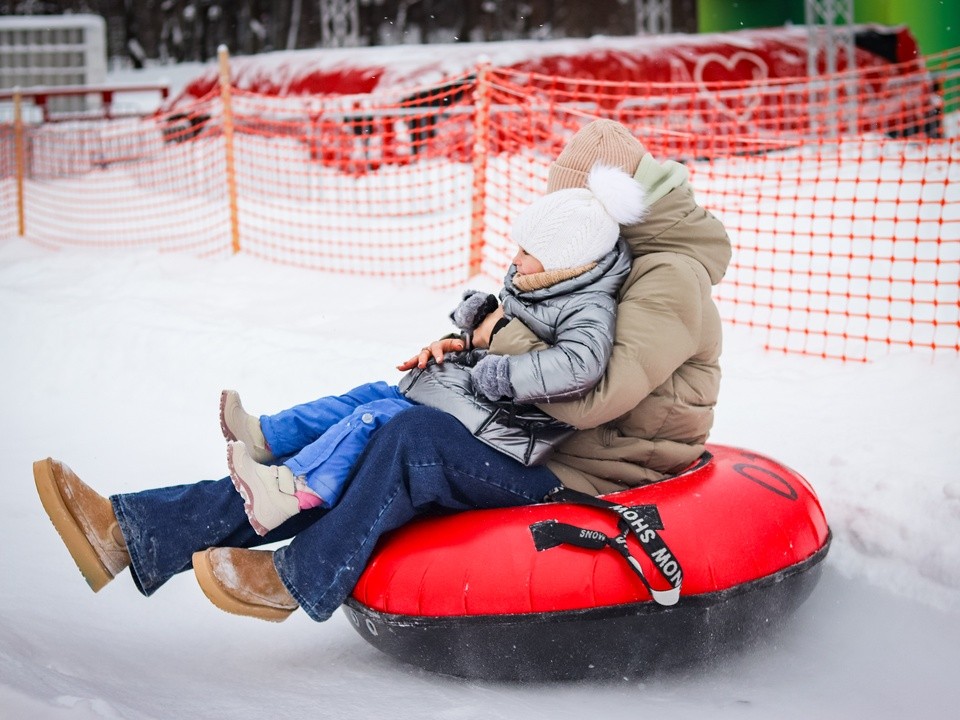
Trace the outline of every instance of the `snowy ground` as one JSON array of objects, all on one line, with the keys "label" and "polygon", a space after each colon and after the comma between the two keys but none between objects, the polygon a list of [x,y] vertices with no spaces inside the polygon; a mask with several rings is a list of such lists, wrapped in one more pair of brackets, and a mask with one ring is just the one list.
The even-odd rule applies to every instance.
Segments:
[{"label": "snowy ground", "polygon": [[394,364],[447,329],[446,313],[459,291],[437,292],[418,287],[283,268],[242,256],[208,261],[149,252],[50,252],[18,240],[0,245],[0,395],[3,399],[0,453],[9,462],[0,548],[0,713],[3,718],[260,718],[264,717],[510,719],[659,715],[674,718],[951,718],[960,699],[955,669],[960,658],[960,483],[951,460],[959,438],[960,358],[913,352],[858,365],[763,352],[755,336],[728,327],[724,363],[725,376],[713,441],[760,450],[803,473],[818,491],[835,535],[822,582],[786,629],[755,648],[681,673],[603,683],[521,687],[450,679],[399,664],[366,644],[341,613],[322,626],[298,613],[279,625],[223,614],[206,600],[190,574],[181,575],[149,600],[139,595],[126,574],[94,596],[75,568],[35,496],[29,465],[46,455],[61,459],[105,494],[225,475],[224,446],[216,419],[220,388],[239,388],[249,409],[266,412],[370,379],[397,379]]},{"label": "snowy ground", "polygon": [[[603,683],[514,686],[464,681],[423,672],[383,656],[356,634],[342,613],[320,626],[298,612],[282,625],[226,615],[208,603],[189,573],[176,578],[150,600],[141,597],[126,574],[95,596],[83,582],[37,500],[29,466],[47,455],[63,460],[99,491],[110,493],[223,476],[226,462],[216,414],[220,389],[238,387],[248,408],[263,413],[373,379],[396,380],[395,363],[449,329],[445,315],[460,293],[279,267],[242,256],[208,261],[149,252],[50,252],[18,240],[0,244],[0,455],[8,460],[0,539],[0,713],[0,718],[246,719],[272,717],[502,720],[597,717],[893,719],[954,717],[960,698],[955,668],[960,660],[960,480],[952,462],[960,435],[960,358],[919,352],[893,354],[864,365],[763,352],[760,339],[738,328],[726,328],[723,390],[712,441],[760,450],[803,473],[818,491],[835,536],[821,583],[787,627],[757,647],[683,672]],[[179,66],[144,75],[116,73],[111,80],[130,83],[167,77],[175,93],[198,68]],[[155,102],[155,94],[125,99],[132,104]]]}]

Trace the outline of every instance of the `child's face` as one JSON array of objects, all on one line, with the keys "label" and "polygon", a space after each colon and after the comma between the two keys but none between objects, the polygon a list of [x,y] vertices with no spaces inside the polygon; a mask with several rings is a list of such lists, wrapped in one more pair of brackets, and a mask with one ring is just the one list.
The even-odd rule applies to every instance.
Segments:
[{"label": "child's face", "polygon": [[517,253],[513,259],[513,263],[517,269],[517,274],[523,275],[544,272],[544,268],[538,259],[531,255],[521,248],[519,248]]}]

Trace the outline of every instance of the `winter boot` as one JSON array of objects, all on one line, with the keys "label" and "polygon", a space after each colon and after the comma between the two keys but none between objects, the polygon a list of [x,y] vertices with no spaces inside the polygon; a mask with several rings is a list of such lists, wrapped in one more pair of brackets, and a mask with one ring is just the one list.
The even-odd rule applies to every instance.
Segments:
[{"label": "winter boot", "polygon": [[35,483],[42,505],[88,584],[96,592],[130,564],[130,558],[110,501],[82,482],[72,470],[61,462],[49,458],[33,463]]},{"label": "winter boot", "polygon": [[286,619],[299,605],[285,588],[274,566],[272,551],[260,551],[236,548],[217,547],[194,553],[192,558],[195,575],[204,593],[213,604],[226,612],[278,622]]},{"label": "winter boot", "polygon": [[244,443],[251,458],[258,463],[269,463],[275,460],[275,456],[269,448],[261,429],[259,419],[247,413],[242,406],[238,392],[233,390],[222,390],[220,404],[220,423],[224,437],[229,441],[239,441]]},{"label": "winter boot", "polygon": [[244,507],[250,523],[259,535],[265,535],[299,512],[299,503],[295,494],[296,486],[294,474],[285,466],[270,466],[259,464],[252,459],[243,442],[230,442],[228,446],[227,459],[233,484],[244,500]]}]

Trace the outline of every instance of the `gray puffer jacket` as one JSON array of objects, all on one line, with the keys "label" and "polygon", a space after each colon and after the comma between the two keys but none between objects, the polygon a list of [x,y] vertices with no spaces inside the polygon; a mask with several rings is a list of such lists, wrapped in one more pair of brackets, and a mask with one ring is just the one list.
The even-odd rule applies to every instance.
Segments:
[{"label": "gray puffer jacket", "polygon": [[[451,413],[480,440],[528,466],[544,461],[552,448],[570,434],[572,428],[537,408],[533,403],[548,403],[578,399],[591,390],[603,377],[613,346],[619,290],[630,271],[632,258],[628,245],[621,240],[614,249],[584,273],[533,289],[519,289],[515,266],[508,273],[500,297],[506,318],[518,320],[548,346],[542,349],[508,357],[513,398],[491,401],[475,390],[470,375],[471,369],[488,351],[476,350],[448,354],[442,364],[431,363],[423,370],[413,369],[400,380],[399,389],[409,400]],[[537,276],[523,276],[523,287],[536,286]]]}]

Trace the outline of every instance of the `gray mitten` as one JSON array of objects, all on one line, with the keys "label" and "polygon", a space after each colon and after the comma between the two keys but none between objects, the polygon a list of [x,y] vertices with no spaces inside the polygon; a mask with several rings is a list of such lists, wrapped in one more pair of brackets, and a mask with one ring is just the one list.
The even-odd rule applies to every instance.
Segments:
[{"label": "gray mitten", "polygon": [[475,290],[468,290],[464,292],[462,301],[452,312],[450,316],[456,326],[464,332],[470,333],[479,326],[484,319],[498,307],[499,302],[495,295]]},{"label": "gray mitten", "polygon": [[491,400],[498,400],[504,397],[513,397],[513,391],[510,381],[510,369],[508,356],[488,354],[475,365],[472,371],[472,378],[475,388],[486,397]]}]

